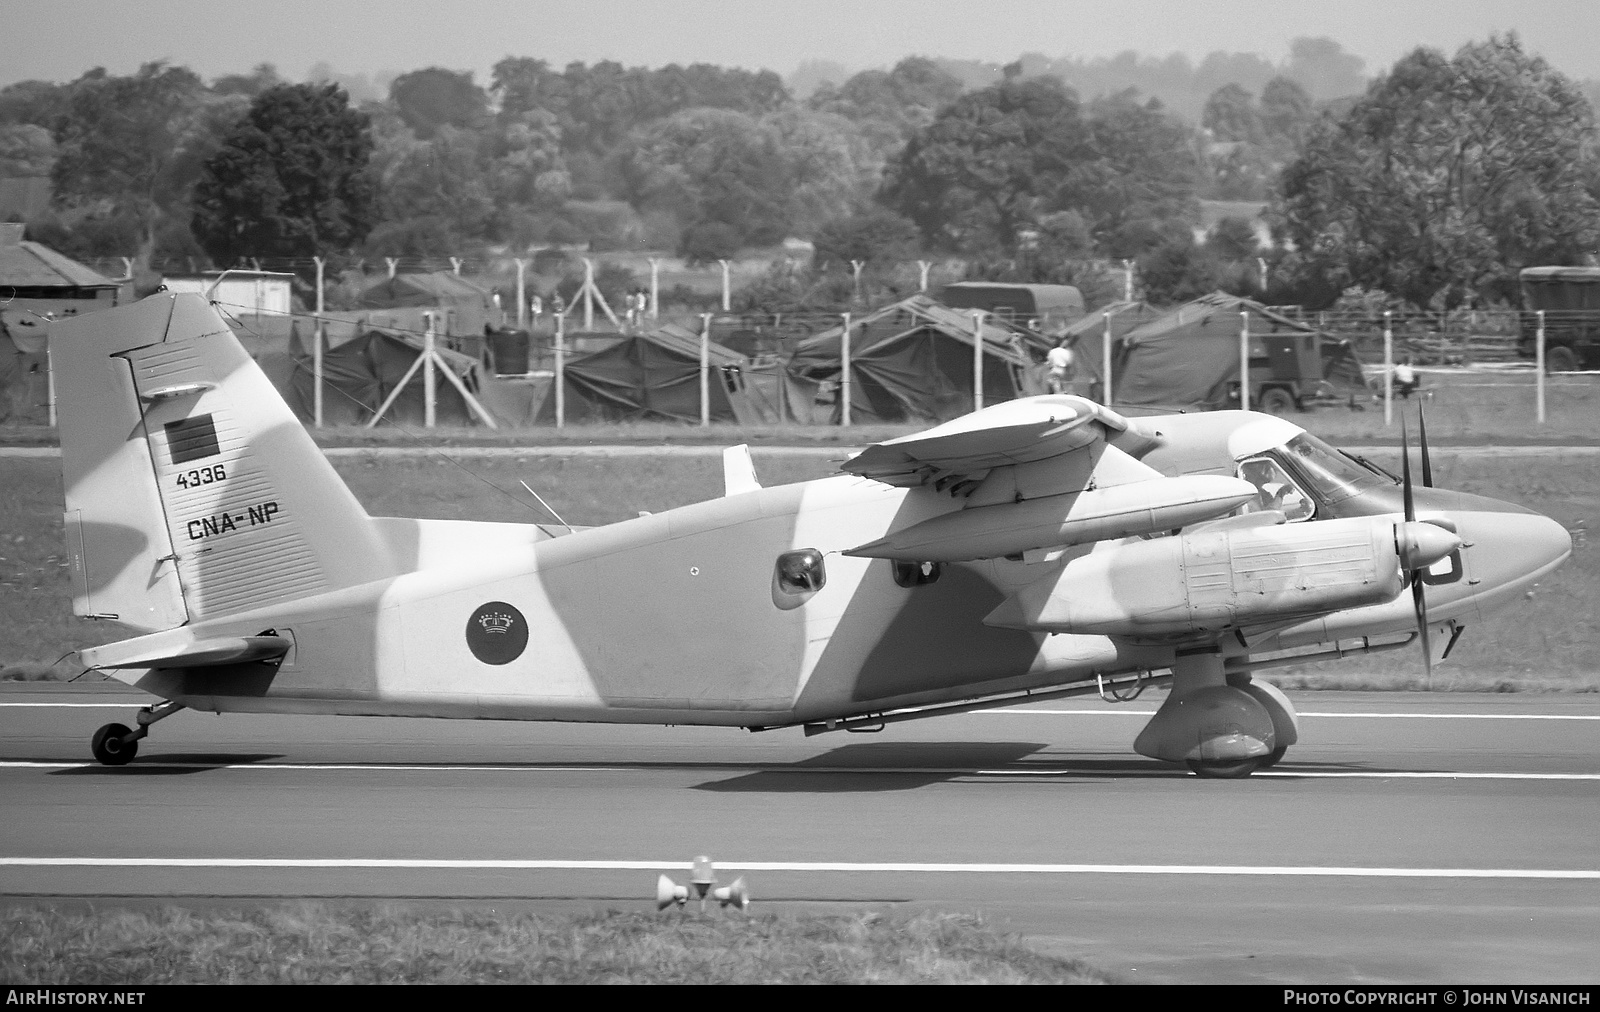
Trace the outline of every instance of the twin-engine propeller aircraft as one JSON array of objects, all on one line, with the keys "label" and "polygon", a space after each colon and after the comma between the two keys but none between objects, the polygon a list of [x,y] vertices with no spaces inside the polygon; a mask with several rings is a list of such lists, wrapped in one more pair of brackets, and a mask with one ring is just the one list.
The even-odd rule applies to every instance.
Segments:
[{"label": "twin-engine propeller aircraft", "polygon": [[1240,411],[1130,418],[1073,395],[1038,396],[995,405],[921,433],[876,444],[844,462],[842,475],[781,487],[761,488],[744,447],[725,451],[725,497],[597,528],[369,517],[211,305],[198,296],[159,294],[127,307],[51,324],[76,613],[137,629],[141,636],[80,651],[84,664],[160,697],[130,728],[108,724],[93,737],[93,754],[104,764],[128,763],[152,724],[180,709],[711,725],[818,732],[1082,693],[1127,697],[1138,687],[1170,679],[1171,692],[1133,744],[1136,752],[1211,776],[1242,776],[1279,760],[1299,736],[1295,710],[1280,690],[1250,676],[1264,666],[1402,646],[1416,640],[1449,646],[1486,611],[1520,594],[1570,554],[1563,527],[1515,505],[1410,482],[1337,450],[1284,419]]}]

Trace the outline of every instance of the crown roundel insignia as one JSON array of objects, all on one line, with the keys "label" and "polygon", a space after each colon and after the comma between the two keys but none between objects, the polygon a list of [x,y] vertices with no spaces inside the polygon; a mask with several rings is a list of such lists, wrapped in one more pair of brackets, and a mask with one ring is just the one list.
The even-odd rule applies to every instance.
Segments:
[{"label": "crown roundel insignia", "polygon": [[473,656],[485,664],[502,665],[517,659],[525,651],[529,638],[529,628],[526,619],[516,607],[504,601],[492,601],[479,606],[468,619],[465,630],[466,643]]},{"label": "crown roundel insignia", "polygon": [[516,623],[518,617],[505,611],[495,611],[481,614],[477,617],[478,624],[487,634],[502,635],[509,633]]}]

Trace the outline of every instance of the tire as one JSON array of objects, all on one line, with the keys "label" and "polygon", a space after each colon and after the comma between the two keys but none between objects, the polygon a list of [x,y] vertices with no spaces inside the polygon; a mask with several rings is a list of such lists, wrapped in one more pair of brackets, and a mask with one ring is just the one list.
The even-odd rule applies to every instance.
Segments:
[{"label": "tire", "polygon": [[1572,348],[1565,346],[1554,346],[1546,349],[1545,360],[1546,373],[1573,372],[1579,369],[1578,357]]},{"label": "tire", "polygon": [[1278,764],[1286,754],[1287,746],[1280,746],[1268,755],[1257,760],[1259,769],[1264,769],[1272,767]]},{"label": "tire", "polygon": [[1287,391],[1281,388],[1274,387],[1263,391],[1260,400],[1259,410],[1266,413],[1279,416],[1289,415],[1298,411],[1298,406],[1293,396]]},{"label": "tire", "polygon": [[1203,762],[1192,760],[1186,763],[1197,777],[1208,779],[1240,779],[1250,776],[1264,761],[1260,758],[1251,758],[1243,760],[1230,762]]},{"label": "tire", "polygon": [[121,724],[109,724],[100,728],[93,736],[91,746],[95,759],[105,766],[118,766],[127,764],[136,756],[138,744],[137,740],[124,742],[124,738],[131,733],[130,729]]}]

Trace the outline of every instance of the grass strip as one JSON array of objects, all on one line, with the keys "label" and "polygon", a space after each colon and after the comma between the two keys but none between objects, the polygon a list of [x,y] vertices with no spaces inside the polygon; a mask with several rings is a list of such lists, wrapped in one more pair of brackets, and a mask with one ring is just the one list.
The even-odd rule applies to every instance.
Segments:
[{"label": "grass strip", "polygon": [[257,908],[199,913],[170,905],[150,912],[116,909],[70,914],[39,908],[12,909],[0,921],[0,984],[335,983],[557,983],[816,983],[1108,983],[1110,978],[1081,962],[1039,954],[1013,935],[999,933],[975,915],[925,912],[903,917],[872,912],[832,915],[613,911],[572,916],[468,910],[421,912],[393,906],[364,907],[304,902]]}]

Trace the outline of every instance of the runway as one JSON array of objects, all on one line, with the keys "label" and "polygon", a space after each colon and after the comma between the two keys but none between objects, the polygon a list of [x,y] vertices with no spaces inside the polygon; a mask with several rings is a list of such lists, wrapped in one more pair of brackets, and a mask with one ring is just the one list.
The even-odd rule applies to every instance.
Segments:
[{"label": "runway", "polygon": [[1045,950],[1082,958],[1129,981],[1306,983],[1594,983],[1600,905],[1600,698],[1459,694],[1299,693],[1303,739],[1279,767],[1243,781],[1206,781],[1132,754],[1130,742],[1161,696],[1118,705],[1072,700],[893,725],[875,735],[582,725],[180,713],[157,725],[131,767],[101,768],[88,759],[88,736],[112,719],[129,725],[140,695],[32,684],[0,688],[0,889],[9,904],[122,898],[371,897],[540,909],[647,908],[660,870],[682,879],[695,854],[711,855],[724,881],[745,874],[759,909],[832,909],[863,904],[977,910]]}]

